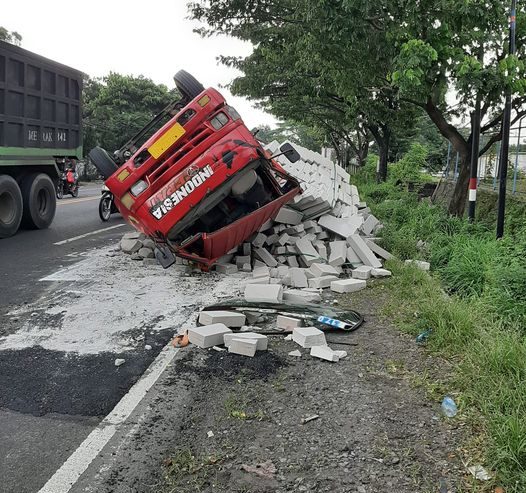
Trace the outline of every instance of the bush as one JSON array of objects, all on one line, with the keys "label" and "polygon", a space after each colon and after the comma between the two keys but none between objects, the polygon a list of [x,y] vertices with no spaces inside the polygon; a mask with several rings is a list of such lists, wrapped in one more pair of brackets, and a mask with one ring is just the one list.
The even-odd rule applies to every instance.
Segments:
[{"label": "bush", "polygon": [[413,143],[406,154],[395,164],[391,165],[389,168],[389,179],[394,182],[409,183],[422,182],[427,181],[421,170],[427,167],[427,161],[428,151],[426,147],[417,143]]}]

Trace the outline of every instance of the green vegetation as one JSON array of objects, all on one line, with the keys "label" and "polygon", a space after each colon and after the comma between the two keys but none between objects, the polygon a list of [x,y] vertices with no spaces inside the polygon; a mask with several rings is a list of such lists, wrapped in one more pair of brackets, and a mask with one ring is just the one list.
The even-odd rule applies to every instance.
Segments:
[{"label": "green vegetation", "polygon": [[[426,201],[419,201],[416,193],[407,192],[403,183],[397,186],[394,177],[380,185],[371,183],[370,164],[353,180],[359,187],[363,198],[385,225],[382,233],[383,245],[400,259],[389,263],[394,275],[387,283],[393,298],[387,310],[401,328],[415,335],[428,328],[434,329],[428,343],[429,350],[449,358],[456,369],[448,393],[452,393],[460,406],[459,420],[468,420],[478,438],[468,449],[469,458],[480,460],[496,474],[495,481],[479,486],[479,491],[493,491],[492,486],[503,485],[507,493],[526,492],[526,309],[526,204],[509,200],[507,211],[507,238],[495,241],[495,200],[492,194],[481,194],[478,204],[478,219],[474,225],[448,215],[447,211]],[[412,170],[402,174],[412,180],[424,178],[414,174],[422,154],[421,150],[414,148],[395,167]],[[432,275],[399,262],[409,257],[431,261]]]}]

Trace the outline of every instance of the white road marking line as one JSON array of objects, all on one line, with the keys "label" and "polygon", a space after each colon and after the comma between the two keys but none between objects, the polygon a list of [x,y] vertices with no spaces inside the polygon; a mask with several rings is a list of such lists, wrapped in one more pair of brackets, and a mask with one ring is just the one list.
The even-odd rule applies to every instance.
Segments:
[{"label": "white road marking line", "polygon": [[144,397],[148,391],[155,383],[161,374],[173,360],[180,349],[173,348],[169,342],[139,380],[131,388],[115,407],[88,436],[39,491],[39,493],[67,493],[117,431],[120,425],[124,423]]},{"label": "white road marking line", "polygon": [[70,200],[62,202],[63,201],[57,202],[57,206],[70,205],[81,203],[88,201],[98,200],[99,199],[98,195],[93,197],[83,197]]},{"label": "white road marking line", "polygon": [[103,232],[107,231],[124,226],[124,224],[119,224],[110,227],[104,228],[94,231],[81,235],[54,243],[54,245],[61,245],[74,241],[93,235]]}]

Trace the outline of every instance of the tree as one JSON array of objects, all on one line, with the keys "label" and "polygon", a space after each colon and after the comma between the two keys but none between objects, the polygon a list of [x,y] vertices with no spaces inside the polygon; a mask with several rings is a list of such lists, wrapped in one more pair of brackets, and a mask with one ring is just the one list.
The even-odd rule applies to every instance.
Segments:
[{"label": "tree", "polygon": [[126,76],[111,72],[109,75],[100,79],[89,79],[85,81],[83,97],[84,101],[84,148],[86,153],[95,146],[99,145],[111,152],[119,148],[154,116],[162,110],[169,102],[174,100],[177,96],[174,91],[169,91],[165,85],[158,85],[149,79],[142,76]]},{"label": "tree", "polygon": [[20,46],[22,41],[22,37],[18,32],[14,31],[10,31],[5,28],[1,26],[0,27],[0,40],[16,45],[16,46]]},{"label": "tree", "polygon": [[[256,136],[258,140],[266,144],[274,140],[281,142],[285,140],[289,140],[302,146],[318,152],[320,151],[325,142],[325,136],[323,131],[303,125],[302,124],[289,121],[278,123],[277,127],[273,129],[266,125],[257,128],[258,132]],[[251,130],[255,131],[256,129]]]}]

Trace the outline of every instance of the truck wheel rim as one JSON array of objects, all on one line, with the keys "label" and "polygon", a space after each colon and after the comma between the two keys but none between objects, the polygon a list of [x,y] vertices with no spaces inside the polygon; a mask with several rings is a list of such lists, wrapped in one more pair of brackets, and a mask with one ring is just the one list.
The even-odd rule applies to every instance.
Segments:
[{"label": "truck wheel rim", "polygon": [[9,192],[5,192],[0,195],[0,223],[8,224],[12,222],[15,216],[16,206],[15,200],[13,196]]}]

